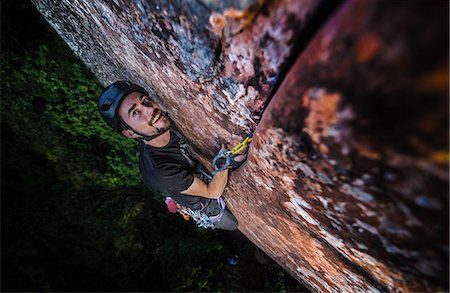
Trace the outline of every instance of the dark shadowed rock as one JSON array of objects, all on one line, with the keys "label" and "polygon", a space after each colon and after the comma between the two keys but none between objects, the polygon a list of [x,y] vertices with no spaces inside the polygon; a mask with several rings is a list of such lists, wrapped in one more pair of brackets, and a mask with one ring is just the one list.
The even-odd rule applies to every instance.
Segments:
[{"label": "dark shadowed rock", "polygon": [[326,6],[322,1],[211,1],[106,1],[102,2],[33,0],[36,7],[104,84],[120,79],[128,79],[146,86],[168,112],[195,148],[201,161],[207,164],[221,143],[235,144],[258,125],[247,163],[232,176],[224,197],[239,221],[242,232],[300,281],[314,291],[448,291],[448,2],[341,1],[341,5]]}]

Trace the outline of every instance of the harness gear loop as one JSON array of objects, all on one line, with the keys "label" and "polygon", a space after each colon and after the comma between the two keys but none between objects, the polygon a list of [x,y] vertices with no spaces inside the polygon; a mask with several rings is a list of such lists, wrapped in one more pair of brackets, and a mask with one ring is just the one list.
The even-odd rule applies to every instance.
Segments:
[{"label": "harness gear loop", "polygon": [[223,215],[226,205],[222,198],[218,198],[217,201],[219,205],[220,209],[219,213],[217,215],[209,216],[204,212],[204,207],[202,204],[202,209],[198,210],[192,210],[191,208],[187,207],[181,205],[172,198],[168,196],[164,200],[170,212],[174,213],[178,213],[182,215],[185,220],[193,219],[196,223],[198,227],[215,229],[214,223],[218,221]]}]

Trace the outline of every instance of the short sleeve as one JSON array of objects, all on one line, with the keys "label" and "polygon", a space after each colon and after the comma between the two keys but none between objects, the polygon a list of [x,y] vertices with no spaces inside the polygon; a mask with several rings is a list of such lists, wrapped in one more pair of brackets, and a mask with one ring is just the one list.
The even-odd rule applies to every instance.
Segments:
[{"label": "short sleeve", "polygon": [[191,171],[185,169],[178,166],[165,165],[160,168],[160,176],[158,176],[160,180],[159,184],[162,190],[166,190],[169,193],[173,195],[177,195],[191,186],[194,180],[194,176]]},{"label": "short sleeve", "polygon": [[179,146],[172,141],[166,148],[151,148],[143,143],[140,144],[139,165],[141,176],[144,183],[151,191],[163,194],[168,194],[172,196],[179,196],[181,192],[189,188],[194,181],[194,171],[192,168],[180,153]]}]

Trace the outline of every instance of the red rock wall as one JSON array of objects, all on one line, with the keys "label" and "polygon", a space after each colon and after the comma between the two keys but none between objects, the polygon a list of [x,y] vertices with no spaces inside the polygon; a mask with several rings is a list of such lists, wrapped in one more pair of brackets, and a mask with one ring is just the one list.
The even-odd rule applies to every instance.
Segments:
[{"label": "red rock wall", "polygon": [[314,0],[302,1],[301,5],[286,1],[254,1],[251,12],[240,11],[232,6],[221,7],[221,11],[215,12],[208,6],[218,1],[168,1],[69,1],[42,0],[32,2],[75,52],[105,85],[119,79],[128,79],[147,86],[149,90],[153,89],[153,95],[172,116],[178,127],[193,143],[203,158],[210,158],[223,141],[231,145],[240,141],[243,135],[248,134],[255,128],[279,73],[294,44],[308,24],[308,20],[321,2]]},{"label": "red rock wall", "polygon": [[[297,60],[264,113],[256,134],[249,163],[231,183],[233,206],[237,206],[243,231],[269,253],[318,291],[343,290],[347,291],[379,289],[393,291],[428,291],[437,288],[446,277],[448,266],[448,58],[445,53],[445,29],[439,29],[444,20],[424,16],[439,15],[439,5],[398,6],[376,1],[347,1],[318,33]],[[241,194],[245,194],[247,206],[242,207]],[[423,16],[415,15],[420,10]]]},{"label": "red rock wall", "polygon": [[104,1],[100,2],[33,0],[38,9],[103,83],[107,84],[118,79],[128,79],[149,86],[181,130],[191,140],[202,162],[208,162],[223,141],[232,146],[258,125],[247,163],[232,176],[224,197],[240,223],[240,228],[248,237],[301,282],[314,291],[425,291],[448,290],[448,2],[351,0],[338,2],[304,1],[213,1]]}]

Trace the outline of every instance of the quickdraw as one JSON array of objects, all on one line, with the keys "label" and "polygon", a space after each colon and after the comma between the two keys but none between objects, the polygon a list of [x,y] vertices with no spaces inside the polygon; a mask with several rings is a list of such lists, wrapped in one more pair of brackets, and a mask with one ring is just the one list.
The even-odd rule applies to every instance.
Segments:
[{"label": "quickdraw", "polygon": [[[253,132],[241,142],[234,147],[230,150],[228,150],[220,152],[214,157],[213,162],[214,169],[212,173],[212,175],[214,175],[218,172],[222,171],[226,169],[229,169],[231,164],[232,164],[233,157],[237,155],[241,152],[246,148],[248,147],[253,138]],[[224,158],[224,162],[219,164],[219,159],[221,162]]]},{"label": "quickdraw", "polygon": [[233,155],[234,156],[238,154],[246,148],[248,147],[253,138],[253,131],[250,135],[241,142],[238,144],[230,151],[231,155]]}]

